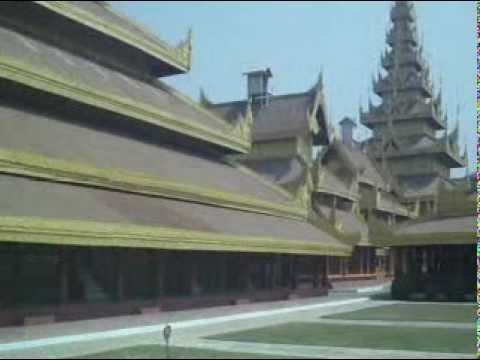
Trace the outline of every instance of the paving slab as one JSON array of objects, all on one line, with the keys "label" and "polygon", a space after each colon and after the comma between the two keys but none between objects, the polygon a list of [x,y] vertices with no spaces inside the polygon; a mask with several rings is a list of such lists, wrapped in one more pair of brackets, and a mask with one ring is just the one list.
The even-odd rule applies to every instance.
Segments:
[{"label": "paving slab", "polygon": [[364,325],[396,327],[421,328],[437,328],[460,329],[475,329],[476,327],[475,322],[469,323],[440,322],[434,321],[423,321],[419,322],[415,321],[398,321],[376,320],[354,320],[332,319],[306,319],[302,321],[327,324],[344,325],[360,326]]},{"label": "paving slab", "polygon": [[[171,313],[162,318],[160,313],[156,323],[151,319],[141,325],[137,324],[138,319],[130,317],[91,320],[74,323],[39,325],[34,329],[28,328],[19,340],[11,338],[0,345],[0,358],[33,358],[44,357],[51,358],[76,356],[128,346],[134,346],[140,344],[161,344],[163,327],[168,323],[173,328],[172,345],[176,346],[176,340],[184,341],[201,336],[206,336],[227,331],[246,329],[291,321],[299,316],[304,318],[311,317],[313,313],[317,316],[371,306],[369,298],[350,298],[319,298],[307,301],[296,300],[279,304],[275,302],[267,304],[254,304],[244,305],[248,309],[239,307],[226,314],[223,308],[183,312],[176,317],[180,321],[170,321],[174,318]],[[59,336],[59,330],[69,331]],[[129,320],[134,320],[134,325]],[[55,325],[60,325],[58,329]]]},{"label": "paving slab", "polygon": [[[404,351],[393,351],[279,344],[256,344],[204,339],[205,337],[228,332],[246,330],[294,321],[325,321],[345,324],[344,320],[318,319],[322,316],[399,303],[395,301],[373,301],[363,295],[336,294],[328,297],[263,303],[257,303],[201,309],[139,315],[23,327],[4,328],[0,330],[0,358],[67,358],[141,345],[164,345],[162,333],[165,324],[171,324],[173,331],[171,341],[171,346],[195,347],[223,351],[234,351],[269,354],[276,356],[300,356],[322,358],[474,358],[470,355]],[[437,322],[430,324],[421,323],[414,326],[440,326]],[[382,321],[373,323],[379,326],[393,325]],[[467,325],[448,323],[450,327]],[[398,321],[393,324],[398,327]]]},{"label": "paving slab", "polygon": [[296,356],[310,358],[339,359],[471,359],[476,357],[474,355],[451,353],[419,352],[413,351],[379,350],[356,348],[346,348],[319,346],[289,345],[279,344],[246,343],[242,342],[225,341],[198,339],[190,341],[189,346],[197,348],[224,351],[251,353],[260,353],[281,356]]}]

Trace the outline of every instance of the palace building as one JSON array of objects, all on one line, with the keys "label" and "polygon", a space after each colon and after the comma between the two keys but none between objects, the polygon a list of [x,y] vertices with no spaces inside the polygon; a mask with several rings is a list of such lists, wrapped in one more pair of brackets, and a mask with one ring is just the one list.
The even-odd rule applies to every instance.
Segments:
[{"label": "palace building", "polygon": [[[354,138],[355,121],[347,117],[341,121],[341,137],[337,136],[329,119],[322,76],[305,92],[282,95],[270,94],[268,84],[274,73],[269,69],[247,72],[247,98],[222,104],[209,100],[203,91],[198,103],[164,83],[163,78],[188,72],[192,65],[192,34],[177,46],[170,46],[101,1],[29,2],[5,2],[1,4],[0,32],[0,326],[83,319],[97,317],[325,295],[336,280],[394,277],[393,295],[400,298],[419,297],[468,299],[473,289],[471,282],[475,240],[473,215],[474,193],[471,178],[450,179],[450,169],[465,167],[467,157],[459,155],[458,124],[450,133],[440,94],[435,95],[415,32],[415,17],[412,3],[397,1],[391,11],[392,29],[387,36],[388,50],[381,60],[387,73],[375,80],[374,88],[382,103],[360,111],[360,123],[373,130],[373,137],[360,141]],[[447,291],[440,285],[448,277]]]},{"label": "palace building", "polygon": [[[31,323],[43,318],[60,321],[110,315],[277,299],[326,294],[325,256],[349,256],[352,249],[321,228],[308,222],[309,195],[306,189],[293,195],[235,160],[236,155],[248,153],[251,149],[252,107],[246,106],[233,121],[226,121],[157,79],[188,71],[191,65],[191,37],[176,47],[171,47],[116,12],[104,2],[6,2],[0,15],[0,79],[1,83],[0,120],[0,258],[0,325]],[[319,114],[316,120],[318,141],[326,141],[326,124]]]}]

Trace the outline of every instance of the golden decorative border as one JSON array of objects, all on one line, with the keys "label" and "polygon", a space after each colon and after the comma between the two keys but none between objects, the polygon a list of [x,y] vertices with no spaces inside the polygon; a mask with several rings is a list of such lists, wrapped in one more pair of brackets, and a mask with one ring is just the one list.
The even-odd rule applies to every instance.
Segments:
[{"label": "golden decorative border", "polygon": [[436,245],[453,245],[476,244],[476,234],[473,232],[463,232],[441,233],[432,232],[432,233],[409,235],[394,235],[387,237],[375,237],[370,241],[377,246],[385,246],[389,247],[400,246],[413,246]]},{"label": "golden decorative border", "polygon": [[[165,43],[159,39],[156,41],[147,37],[142,37],[115,24],[107,21],[92,13],[85,11],[69,1],[33,1],[37,4],[86,26],[123,42],[165,62],[184,73],[189,71],[191,67],[192,47],[190,35],[179,47],[173,47]],[[150,32],[133,23],[137,27],[143,32],[149,33]],[[120,15],[108,8],[107,10],[118,16]],[[148,34],[153,37],[152,33]],[[129,18],[128,21],[132,22]]]},{"label": "golden decorative border", "polygon": [[282,217],[301,219],[306,219],[306,212],[291,195],[288,196],[289,202],[285,204],[274,203],[256,198],[218,190],[205,188],[200,186],[162,180],[147,174],[115,169],[99,168],[88,164],[49,158],[41,155],[2,149],[0,147],[0,173],[4,173],[34,177],[59,182],[88,185],[127,192],[192,201],[206,204]]},{"label": "golden decorative border", "polygon": [[[189,119],[179,117],[149,105],[139,103],[123,97],[102,92],[74,81],[67,81],[44,69],[34,68],[16,59],[0,56],[0,77],[43,91],[47,91],[51,93],[90,105],[140,120],[148,123],[166,128],[196,138],[244,153],[249,152],[251,145],[251,139],[248,131],[242,132],[226,123],[227,133],[198,123]],[[251,123],[248,118],[244,120],[251,126]]]},{"label": "golden decorative border", "polygon": [[324,244],[320,241],[304,241],[233,235],[169,228],[93,222],[87,221],[66,220],[23,217],[0,217],[0,241],[7,242],[38,244],[48,244],[78,246],[93,246],[143,248],[177,250],[228,251],[267,253],[284,253],[310,255],[351,256],[351,247],[343,244],[333,245]]}]

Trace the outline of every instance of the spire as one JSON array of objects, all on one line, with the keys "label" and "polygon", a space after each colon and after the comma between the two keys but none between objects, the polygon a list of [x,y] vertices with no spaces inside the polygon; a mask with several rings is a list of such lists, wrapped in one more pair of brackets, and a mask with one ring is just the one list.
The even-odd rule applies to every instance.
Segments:
[{"label": "spire", "polygon": [[[413,2],[407,1],[397,1],[392,4],[390,11],[391,25],[386,34],[387,50],[380,54],[381,65],[388,74],[384,75],[372,74],[373,92],[380,97],[381,105],[375,106],[368,100],[368,108],[365,113],[360,108],[360,122],[373,131],[374,142],[370,142],[370,150],[385,171],[387,167],[395,170],[396,177],[405,177],[428,172],[428,162],[433,161],[443,162],[446,167],[458,167],[460,163],[460,150],[458,146],[459,124],[450,132],[446,123],[448,119],[448,110],[446,104],[442,103],[442,86],[434,90],[432,78],[434,74],[425,57],[426,52],[418,37],[417,21]],[[408,163],[410,159],[405,155],[404,150],[411,150],[417,152],[417,149],[407,149],[408,144],[415,143],[417,139],[429,137],[438,144],[432,148],[439,152],[448,152],[458,162],[454,165],[447,164],[444,157],[423,156],[421,161],[425,163],[425,168],[411,170]],[[443,129],[442,137],[437,137],[438,131]],[[397,157],[395,162],[389,161],[393,156]],[[445,175],[438,170],[438,176],[442,177]],[[403,131],[397,131],[401,125]],[[402,166],[396,167],[402,161]]]},{"label": "spire", "polygon": [[392,21],[393,22],[405,20],[411,21],[415,21],[416,17],[415,11],[413,5],[414,4],[410,1],[395,1],[395,2],[391,9],[390,13],[390,17]]}]

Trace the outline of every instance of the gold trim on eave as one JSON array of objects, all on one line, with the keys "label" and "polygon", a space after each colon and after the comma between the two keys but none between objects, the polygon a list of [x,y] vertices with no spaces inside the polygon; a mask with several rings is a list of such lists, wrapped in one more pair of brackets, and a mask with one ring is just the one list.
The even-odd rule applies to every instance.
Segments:
[{"label": "gold trim on eave", "polygon": [[35,244],[52,244],[57,245],[143,248],[173,250],[231,251],[242,252],[273,253],[284,253],[310,255],[350,256],[353,249],[349,246],[339,244],[331,245],[323,244],[320,239],[316,241],[277,239],[266,237],[260,237],[233,235],[169,228],[83,221],[20,217],[0,217],[0,242],[9,242]]},{"label": "gold trim on eave", "polygon": [[65,81],[57,75],[50,73],[44,69],[34,68],[18,60],[0,56],[0,77],[10,80],[41,91],[45,91],[99,108],[136,119],[144,122],[165,128],[199,139],[244,153],[248,152],[251,147],[251,138],[242,138],[241,135],[249,135],[249,133],[242,134],[234,127],[225,122],[226,131],[221,131],[198,123],[187,118],[182,118],[149,105],[136,102],[120,96],[102,92],[75,81]]},{"label": "gold trim on eave", "polygon": [[[142,37],[115,24],[104,20],[98,16],[83,10],[70,2],[66,1],[33,1],[37,4],[95,30],[125,43],[167,63],[177,69],[183,72],[189,71],[191,67],[191,39],[190,34],[187,40],[177,47],[173,47],[165,43],[159,39],[155,41],[146,36]],[[143,33],[148,31],[139,28]],[[154,37],[150,32],[147,36]],[[119,16],[110,9],[107,10]],[[134,24],[137,28],[139,25]]]},{"label": "gold trim on eave", "polygon": [[421,234],[395,235],[386,237],[382,236],[376,237],[371,242],[377,246],[386,246],[390,247],[401,246],[417,246],[440,245],[461,245],[476,244],[476,235],[473,231],[471,232],[434,233],[436,232]]},{"label": "gold trim on eave", "polygon": [[147,174],[115,169],[99,168],[89,164],[50,158],[41,155],[1,149],[0,147],[0,173],[5,173],[45,179],[58,182],[87,185],[120,191],[191,201],[218,206],[288,218],[305,219],[307,215],[306,210],[298,206],[295,198],[284,204],[276,203],[238,194],[210,189],[199,186],[169,181],[164,181]]}]

